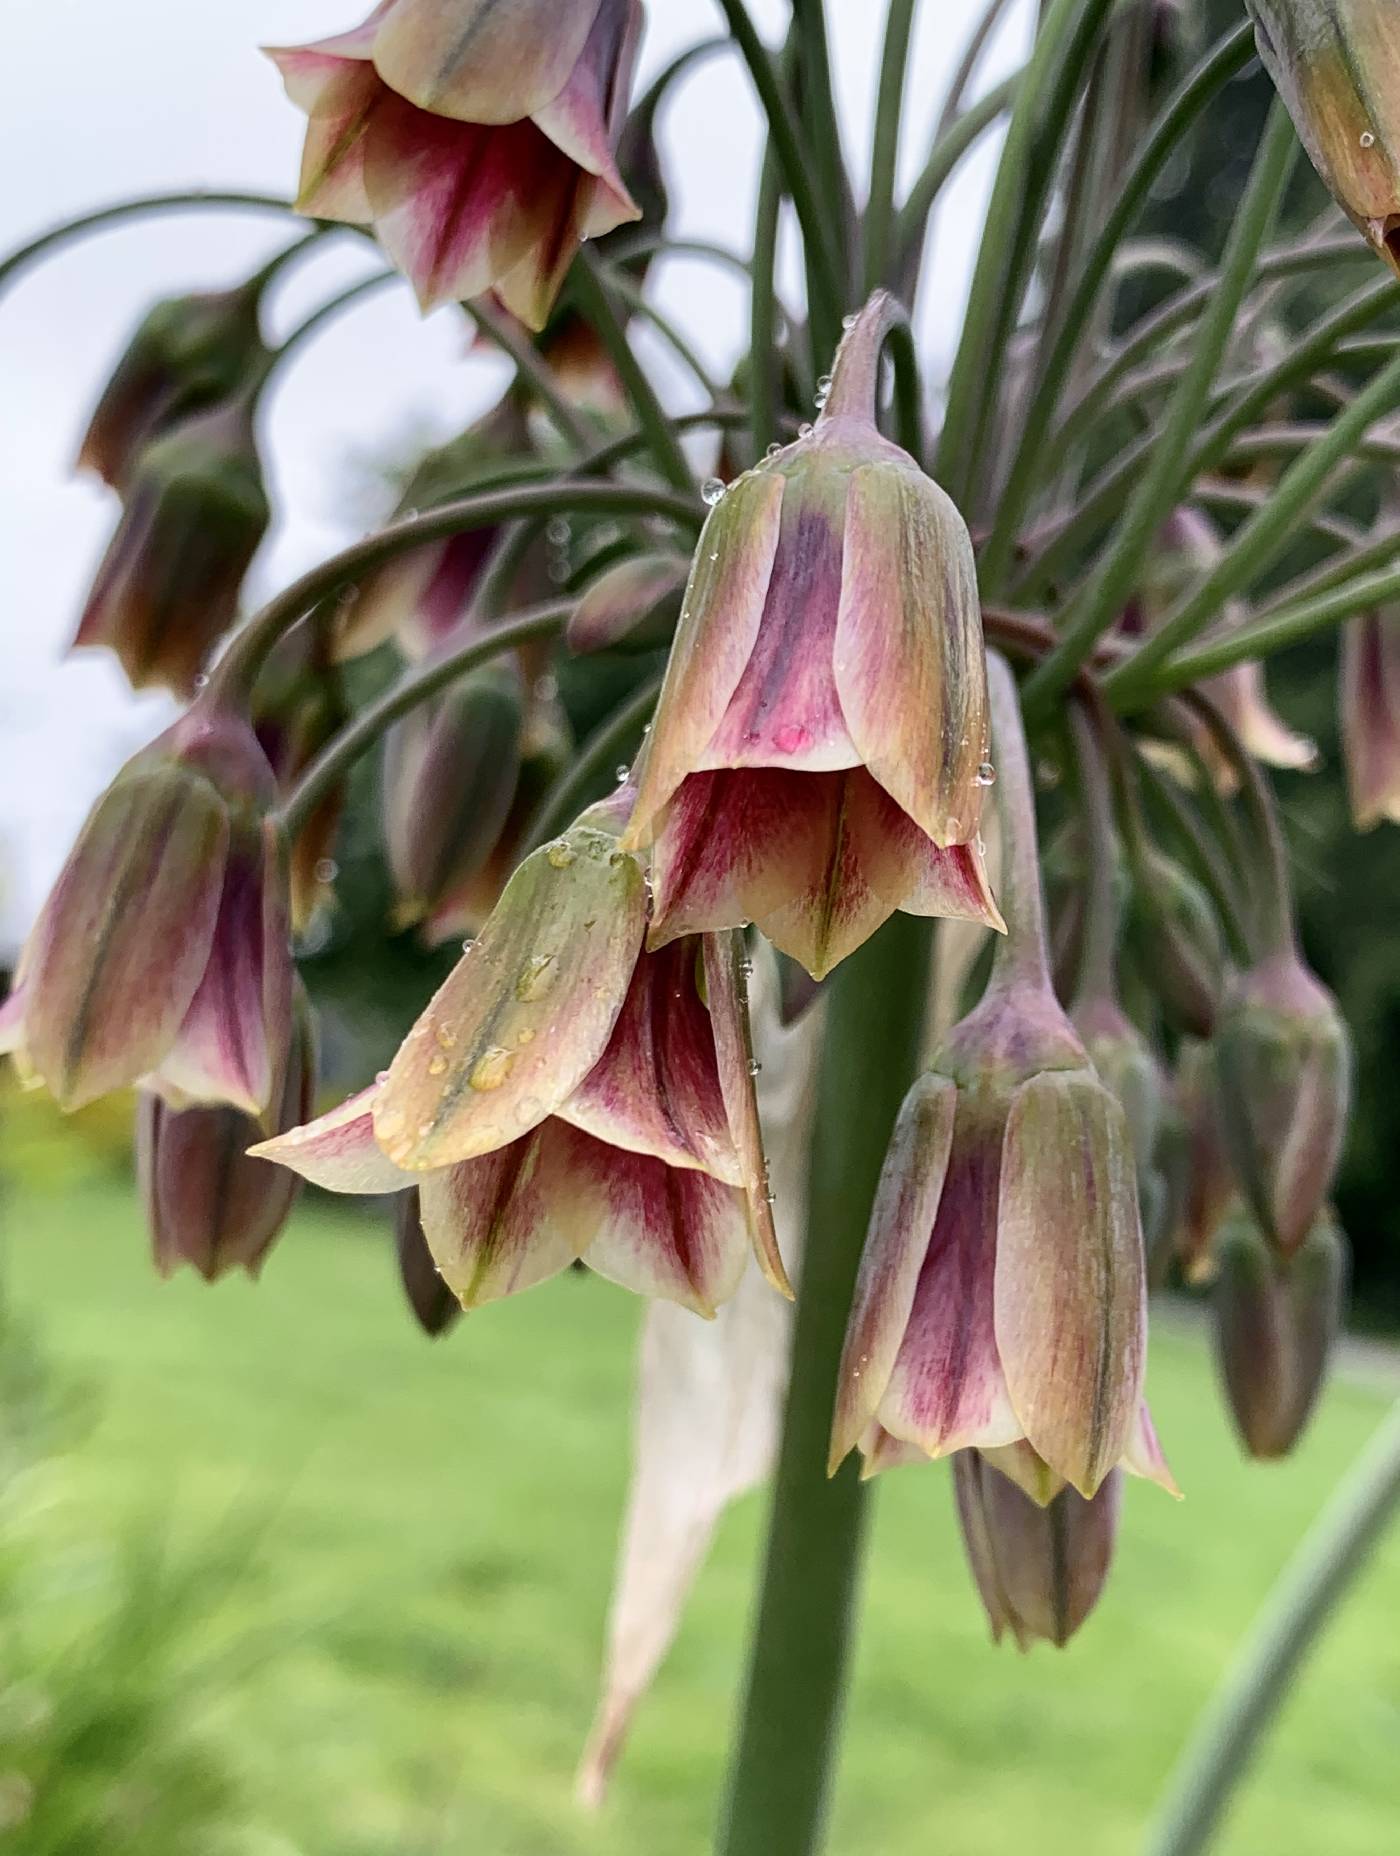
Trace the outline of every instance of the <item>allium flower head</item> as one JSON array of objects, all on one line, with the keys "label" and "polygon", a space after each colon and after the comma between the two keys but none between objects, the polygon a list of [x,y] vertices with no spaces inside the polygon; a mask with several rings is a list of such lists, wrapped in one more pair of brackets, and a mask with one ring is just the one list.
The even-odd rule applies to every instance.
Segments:
[{"label": "allium flower head", "polygon": [[297,205],[310,216],[372,226],[393,261],[408,276],[425,309],[496,290],[508,308],[532,329],[541,329],[579,244],[639,215],[614,160],[643,16],[640,0],[385,0],[359,28],[311,45],[270,50],[292,99],[309,117]]}]

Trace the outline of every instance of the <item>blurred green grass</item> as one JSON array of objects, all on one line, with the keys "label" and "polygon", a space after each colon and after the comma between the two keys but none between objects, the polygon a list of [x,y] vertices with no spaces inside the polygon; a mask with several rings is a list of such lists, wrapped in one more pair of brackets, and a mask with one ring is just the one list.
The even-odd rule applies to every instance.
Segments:
[{"label": "blurred green grass", "polygon": [[[365,1216],[308,1206],[273,1254],[261,1285],[155,1281],[133,1198],[113,1184],[88,1179],[64,1192],[14,1190],[3,1205],[11,1288],[63,1369],[94,1381],[100,1415],[33,1524],[56,1556],[152,1515],[193,1539],[251,1507],[268,1515],[252,1574],[223,1606],[220,1628],[248,1652],[199,1730],[226,1751],[248,1811],[242,1850],[273,1856],[699,1856],[707,1849],[738,1682],[764,1504],[752,1497],[730,1515],[600,1816],[583,1816],[571,1801],[571,1774],[590,1714],[626,1472],[636,1304],[603,1283],[571,1276],[465,1321],[438,1345],[423,1342],[399,1304],[388,1236]],[[1116,1573],[1099,1611],[1068,1653],[992,1651],[963,1564],[945,1471],[902,1469],[880,1484],[864,1622],[831,1840],[831,1856],[978,1856],[1014,1847],[1047,1856],[1130,1856],[1180,1742],[1296,1540],[1385,1405],[1383,1385],[1336,1385],[1297,1459],[1279,1468],[1248,1468],[1236,1457],[1199,1336],[1169,1328],[1153,1339],[1152,1386],[1156,1418],[1187,1501],[1131,1485]],[[1222,1839],[1227,1856],[1379,1856],[1400,1834],[1400,1538],[1391,1537],[1303,1677]]]}]

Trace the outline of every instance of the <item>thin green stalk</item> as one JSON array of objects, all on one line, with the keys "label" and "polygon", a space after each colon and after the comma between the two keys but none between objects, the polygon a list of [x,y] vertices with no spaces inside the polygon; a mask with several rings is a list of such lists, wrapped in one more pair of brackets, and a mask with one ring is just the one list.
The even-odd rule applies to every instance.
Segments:
[{"label": "thin green stalk", "polygon": [[[1388,525],[1384,534],[1369,537],[1345,523],[1336,536],[1346,544],[1345,549],[1324,563],[1280,587],[1266,604],[1257,605],[1251,618],[1254,625],[1270,620],[1280,612],[1317,597],[1359,577],[1374,568],[1388,567],[1400,556],[1400,532]],[[1262,507],[1270,491],[1263,490],[1253,507]]]},{"label": "thin green stalk", "polygon": [[576,451],[587,452],[595,446],[596,434],[579,410],[561,390],[555,375],[534,344],[521,331],[515,320],[498,307],[487,294],[463,303],[463,307],[481,332],[514,364],[519,381],[531,391],[547,411],[563,439]]},{"label": "thin green stalk", "polygon": [[1038,219],[1038,207],[1051,183],[1056,154],[1070,115],[1075,84],[1112,0],[1054,0],[1039,33],[1018,90],[983,231],[959,348],[953,365],[935,475],[966,513],[973,507],[980,455],[1000,380],[1002,362],[1034,254],[1034,240],[1028,234]]},{"label": "thin green stalk", "polygon": [[174,210],[217,208],[239,208],[288,214],[293,211],[292,203],[284,197],[242,191],[184,190],[136,197],[83,214],[46,230],[9,254],[0,264],[0,293],[23,270],[32,263],[89,232],[132,219]]},{"label": "thin green stalk", "polygon": [[1296,946],[1296,928],[1287,847],[1272,789],[1256,759],[1250,755],[1217,706],[1198,689],[1184,691],[1179,701],[1204,725],[1221,755],[1234,772],[1251,829],[1247,841],[1254,873],[1251,948],[1258,959],[1289,951]]},{"label": "thin green stalk", "polygon": [[1171,1777],[1145,1847],[1145,1856],[1198,1856],[1211,1845],[1239,1783],[1281,1704],[1292,1693],[1298,1670],[1392,1520],[1400,1503],[1400,1405],[1397,1401],[1330,1500],[1275,1587],[1226,1680],[1202,1716]]},{"label": "thin green stalk", "polygon": [[634,314],[639,314],[651,323],[694,377],[710,401],[716,401],[721,395],[721,389],[682,330],[647,298],[642,290],[616,265],[601,266],[608,290],[618,296]]},{"label": "thin green stalk", "polygon": [[1134,700],[1153,687],[1154,671],[1181,645],[1188,642],[1216,616],[1226,600],[1242,590],[1285,546],[1334,469],[1348,459],[1371,425],[1400,407],[1400,359],[1398,355],[1312,445],[1297,458],[1281,479],[1268,503],[1253,515],[1232,538],[1215,567],[1109,677],[1106,686],[1116,702]]},{"label": "thin green stalk", "polygon": [[585,247],[580,253],[571,272],[570,287],[575,306],[598,334],[621,380],[638,422],[646,433],[653,457],[661,476],[679,490],[693,489],[694,476],[672,423],[629,344],[623,323],[614,306],[601,268],[594,254]]},{"label": "thin green stalk", "polygon": [[1066,687],[1129,597],[1155,535],[1189,481],[1189,457],[1217,369],[1228,345],[1237,311],[1253,277],[1259,251],[1275,220],[1299,149],[1288,111],[1276,101],[1266,125],[1245,193],[1232,227],[1221,268],[1217,294],[1198,326],[1191,364],[1177,388],[1142,477],[1097,568],[1064,620],[1061,641],[1032,675],[1026,689],[1027,702],[1040,713]]},{"label": "thin green stalk", "polygon": [[1270,619],[1245,625],[1227,635],[1183,653],[1154,674],[1150,688],[1141,694],[1114,691],[1114,707],[1124,712],[1139,708],[1165,693],[1177,691],[1247,660],[1262,659],[1400,597],[1400,567],[1381,573],[1362,577],[1314,598],[1276,612]]},{"label": "thin green stalk", "polygon": [[915,294],[923,261],[930,216],[938,196],[966,154],[1013,103],[1024,74],[1018,73],[1004,80],[960,115],[937,139],[899,214],[897,237],[900,256],[899,277],[901,295],[908,302]]},{"label": "thin green stalk", "polygon": [[643,486],[562,480],[480,493],[407,517],[355,543],[309,570],[265,605],[234,636],[211,676],[211,692],[235,703],[245,699],[271,650],[288,629],[322,600],[352,585],[379,564],[424,543],[442,540],[467,531],[516,519],[580,511],[596,515],[637,515],[662,517],[695,531],[701,523],[697,500]]},{"label": "thin green stalk", "polygon": [[889,0],[878,91],[867,206],[864,224],[864,289],[867,294],[889,281],[890,241],[895,212],[895,188],[901,121],[912,31],[918,0]]},{"label": "thin green stalk", "polygon": [[289,333],[275,350],[271,351],[255,384],[259,391],[277,370],[327,324],[366,295],[388,284],[402,281],[401,274],[394,270],[385,270],[360,279],[320,305]]},{"label": "thin green stalk", "polygon": [[333,737],[306,767],[278,809],[277,817],[287,839],[293,839],[323,801],[343,780],[355,762],[377,742],[392,724],[464,675],[512,649],[558,636],[574,608],[574,600],[559,600],[537,606],[484,633],[429,664],[408,673],[382,695],[357,713],[350,723]]},{"label": "thin green stalk", "polygon": [[900,1102],[917,1069],[929,970],[930,924],[899,914],[842,964],[827,987],[827,1016],[810,1163],[807,1237],[799,1289],[790,1381],[757,1617],[717,1856],[814,1856],[822,1842],[853,1639],[869,1493],[851,1460],[829,1481],[826,1472],[835,1382],[858,1261],[879,1172]]},{"label": "thin green stalk", "polygon": [[808,262],[808,281],[814,341],[822,355],[834,352],[844,307],[839,268],[831,232],[836,200],[822,204],[795,116],[772,59],[758,36],[742,0],[717,0],[749,70],[768,123],[773,149],[801,226]]},{"label": "thin green stalk", "polygon": [[783,194],[779,168],[770,136],[761,174],[755,226],[750,318],[750,424],[755,462],[776,442],[780,358],[777,351],[775,317],[776,299],[774,284],[777,239]]},{"label": "thin green stalk", "polygon": [[1160,814],[1165,815],[1190,867],[1206,889],[1225,929],[1233,958],[1242,964],[1249,959],[1249,938],[1238,900],[1239,874],[1248,855],[1245,839],[1219,796],[1213,769],[1209,769],[1189,733],[1184,732],[1178,745],[1191,761],[1197,782],[1196,791],[1212,811],[1213,829],[1199,819],[1176,781],[1163,776],[1143,753],[1136,756],[1136,774],[1148,789]]},{"label": "thin green stalk", "polygon": [[1252,49],[1252,28],[1245,23],[1220,42],[1191,72],[1163,108],[1116,195],[1114,207],[1085,260],[1074,295],[1067,308],[1025,420],[1012,469],[998,500],[998,518],[979,565],[983,584],[989,592],[997,590],[1005,579],[1021,523],[1039,478],[1053,420],[1082,342],[1093,324],[1094,312],[1124,237],[1144,207],[1160,173],[1199,114],[1246,61]]},{"label": "thin green stalk", "polygon": [[656,704],[662,680],[660,675],[647,679],[583,744],[575,760],[543,797],[529,825],[524,841],[525,849],[532,848],[561,832],[598,793],[616,779],[616,770],[630,762]]},{"label": "thin green stalk", "polygon": [[962,113],[963,99],[971,83],[986,47],[1007,9],[1010,0],[989,0],[968,41],[962,57],[954,72],[944,99],[935,131],[935,141],[940,140],[951,128],[954,122]]},{"label": "thin green stalk", "polygon": [[[1256,483],[1245,483],[1230,479],[1207,478],[1198,480],[1192,489],[1192,499],[1206,509],[1219,508],[1229,513],[1252,512],[1263,506],[1271,493],[1270,487]],[[1345,518],[1327,511],[1315,511],[1307,519],[1306,526],[1322,541],[1345,550],[1357,549],[1364,540],[1364,531]],[[1330,576],[1325,583],[1331,585],[1348,576],[1339,572]],[[1400,546],[1398,542],[1377,558],[1386,559]],[[1283,589],[1270,605],[1284,603]],[[1302,591],[1301,581],[1289,585]]]},{"label": "thin green stalk", "polygon": [[[826,23],[826,0],[790,0],[792,16],[789,43],[795,66],[796,93],[800,99],[799,133],[805,125],[809,131],[806,138],[818,179],[821,197],[827,202],[829,220],[843,213],[850,198],[850,186],[843,156],[840,125],[835,96]],[[850,285],[850,274],[843,262],[845,254],[839,239],[834,253],[843,296]]]}]

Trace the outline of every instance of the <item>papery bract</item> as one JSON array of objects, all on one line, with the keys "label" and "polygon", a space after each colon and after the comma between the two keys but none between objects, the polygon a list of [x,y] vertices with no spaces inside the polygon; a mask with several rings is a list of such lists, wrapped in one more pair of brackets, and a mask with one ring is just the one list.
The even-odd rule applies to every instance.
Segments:
[{"label": "papery bract", "polygon": [[534,330],[542,327],[580,242],[640,216],[617,170],[614,151],[625,111],[642,15],[640,0],[568,0],[561,4],[500,7],[467,0],[424,6],[421,0],[385,0],[361,27],[315,44],[271,50],[291,98],[309,117],[297,206],[310,216],[372,226],[393,261],[410,279],[424,309],[496,290],[510,310]]}]

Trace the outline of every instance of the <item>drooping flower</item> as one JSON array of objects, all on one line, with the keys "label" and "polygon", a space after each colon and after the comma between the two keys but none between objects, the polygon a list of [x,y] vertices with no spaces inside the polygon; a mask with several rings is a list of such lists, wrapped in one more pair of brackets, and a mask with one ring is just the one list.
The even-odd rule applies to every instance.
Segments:
[{"label": "drooping flower", "polygon": [[1226,1153],[1243,1196],[1265,1236],[1285,1255],[1297,1250],[1313,1228],[1331,1192],[1347,1126],[1351,1081],[1350,1039],[1334,999],[1291,947],[1271,953],[1234,980],[1221,1012],[1214,1042],[1218,1102]]},{"label": "drooping flower", "polygon": [[1081,1041],[1053,995],[1045,949],[1031,786],[1015,690],[1004,663],[991,664],[1005,857],[1001,884],[1009,929],[983,1000],[948,1036],[900,1110],[875,1199],[841,1362],[831,1453],[833,1467],[856,1445],[870,1451],[884,1435],[933,1457],[979,1448],[1044,1504],[1067,1483],[1089,1500],[1118,1465],[1169,1483],[1143,1402],[1146,1331],[1145,1271],[1131,1140],[1122,1108],[1095,1075]]},{"label": "drooping flower", "polygon": [[426,308],[496,290],[509,309],[532,329],[541,329],[579,244],[640,215],[618,172],[614,151],[625,113],[642,16],[641,0],[514,0],[504,9],[492,0],[383,0],[368,20],[350,32],[305,46],[270,50],[292,99],[309,117],[297,206],[313,217],[371,226]]},{"label": "drooping flower", "polygon": [[139,1081],[174,1107],[221,1102],[262,1118],[281,1087],[290,1030],[292,982],[285,850],[268,813],[276,794],[272,772],[248,724],[202,698],[174,726],[132,759],[95,805],[19,957],[15,989],[0,1016],[0,1043],[69,1110]]},{"label": "drooping flower", "polygon": [[708,1314],[735,1289],[751,1242],[770,1280],[786,1286],[773,1232],[750,1064],[740,941],[734,936],[676,941],[655,955],[643,952],[647,895],[641,864],[617,845],[618,802],[609,800],[522,863],[488,923],[414,1027],[384,1079],[328,1116],[256,1149],[332,1190],[380,1192],[417,1185],[424,1233],[438,1267],[465,1307],[473,1307],[541,1282],[580,1257],[603,1276]]},{"label": "drooping flower", "polygon": [[80,448],[78,462],[116,489],[124,488],[141,450],[176,424],[229,398],[268,360],[259,327],[258,290],[245,285],[231,290],[183,295],[156,302],[138,325],[103,389]]},{"label": "drooping flower", "polygon": [[437,1338],[453,1326],[462,1313],[461,1305],[438,1269],[423,1230],[420,1197],[417,1187],[409,1187],[396,1194],[394,1201],[394,1240],[400,1280],[406,1299],[418,1325],[429,1338]]},{"label": "drooping flower", "polygon": [[1212,1296],[1217,1359],[1230,1410],[1242,1442],[1252,1457],[1266,1460],[1287,1456],[1301,1436],[1325,1381],[1333,1345],[1340,1326],[1348,1271],[1345,1241],[1331,1214],[1325,1211],[1294,1255],[1283,1258],[1245,1221],[1237,1221],[1220,1244],[1220,1265]]},{"label": "drooping flower", "polygon": [[[239,1267],[255,1278],[267,1253],[287,1222],[301,1182],[286,1170],[247,1153],[269,1129],[240,1108],[204,1104],[175,1109],[152,1090],[141,1090],[136,1115],[137,1170],[156,1267],[166,1277],[184,1263],[212,1282]],[[314,1034],[304,993],[295,1006],[292,1038],[273,1110],[266,1120],[276,1133],[302,1122],[311,1111],[315,1079]]]},{"label": "drooping flower", "polygon": [[1352,815],[1357,830],[1368,830],[1383,820],[1400,823],[1400,609],[1390,608],[1364,614],[1343,629],[1339,686],[1341,735]]},{"label": "drooping flower", "polygon": [[1260,57],[1286,105],[1315,168],[1336,200],[1381,257],[1400,271],[1400,113],[1397,109],[1394,76],[1400,61],[1400,19],[1391,0],[1246,0],[1254,20]]},{"label": "drooping flower", "polygon": [[655,902],[650,942],[751,921],[815,976],[824,975],[897,910],[1002,924],[987,884],[978,836],[983,790],[990,782],[981,618],[970,539],[957,509],[908,454],[882,437],[873,423],[870,344],[884,311],[878,297],[845,337],[830,397],[814,430],[737,480],[713,508],[700,537],[653,729],[639,771],[637,802],[624,843],[651,847]]},{"label": "drooping flower", "polygon": [[250,404],[242,400],[191,416],[140,450],[124,483],[122,515],[93,582],[72,648],[107,647],[116,653],[133,689],[162,685],[184,699],[192,694],[216,645],[235,622],[244,578],[271,519],[254,437]]},{"label": "drooping flower", "polygon": [[[249,709],[255,735],[273,771],[280,792],[285,794],[349,718],[339,666],[329,661],[328,626],[322,614],[313,614],[282,637],[258,676]],[[333,855],[345,799],[344,784],[335,786],[318,803],[289,846],[290,913],[293,931],[304,933],[329,895],[335,871]]]},{"label": "drooping flower", "polygon": [[996,1643],[1009,1631],[1022,1653],[1040,1640],[1063,1648],[1091,1613],[1101,1594],[1111,1564],[1121,1500],[1121,1475],[1112,1471],[1090,1501],[1067,1486],[1043,1506],[975,1449],[955,1454],[952,1465],[957,1512],[968,1560]]}]

